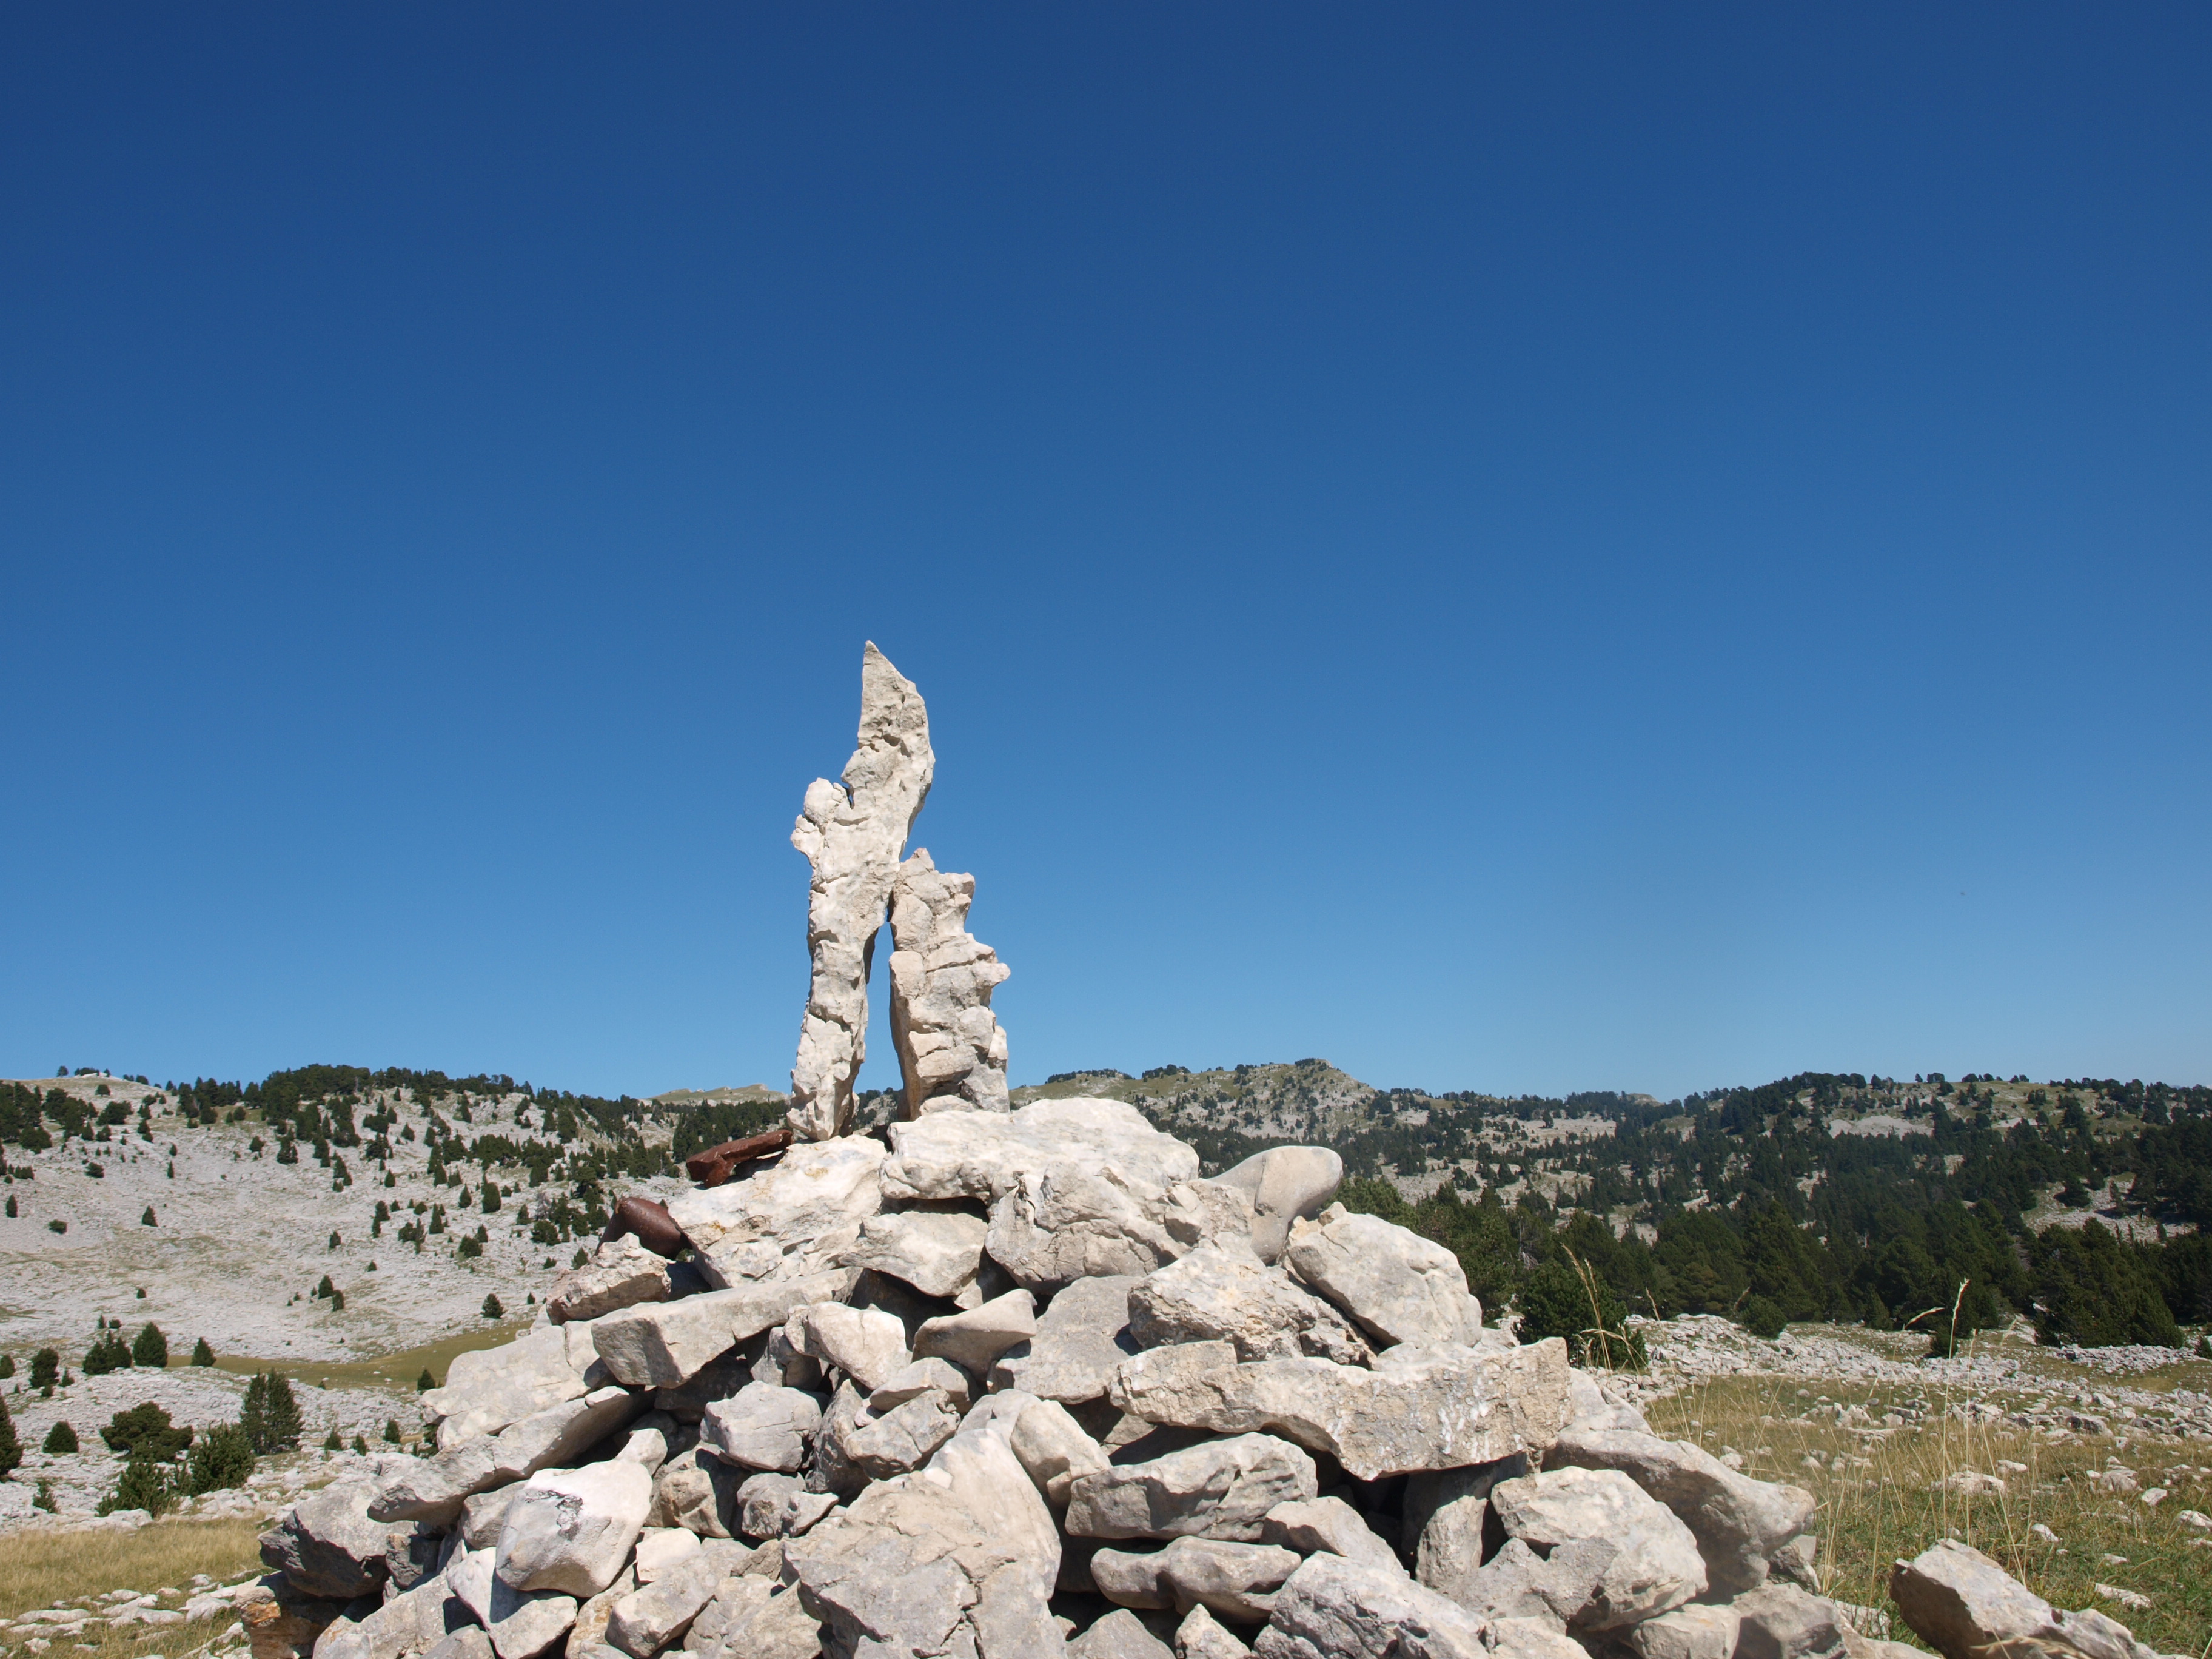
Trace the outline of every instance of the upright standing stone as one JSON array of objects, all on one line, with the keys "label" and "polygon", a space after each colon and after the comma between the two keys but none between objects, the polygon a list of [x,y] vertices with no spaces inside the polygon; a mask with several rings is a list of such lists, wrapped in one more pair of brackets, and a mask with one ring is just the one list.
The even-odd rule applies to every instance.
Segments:
[{"label": "upright standing stone", "polygon": [[861,712],[856,749],[837,783],[819,778],[808,787],[791,840],[812,864],[809,916],[811,984],[793,1073],[788,1122],[795,1133],[809,1139],[826,1139],[844,1132],[853,1115],[853,1083],[865,1056],[868,981],[876,935],[882,926],[908,834],[926,799],[934,770],[925,705],[918,691],[870,641],[864,649]]},{"label": "upright standing stone", "polygon": [[890,1018],[903,1073],[906,1118],[941,1110],[1009,1111],[1006,1037],[989,1006],[992,992],[1011,972],[964,925],[975,886],[973,875],[938,872],[926,849],[919,849],[901,865],[890,907],[894,949],[890,960]]}]

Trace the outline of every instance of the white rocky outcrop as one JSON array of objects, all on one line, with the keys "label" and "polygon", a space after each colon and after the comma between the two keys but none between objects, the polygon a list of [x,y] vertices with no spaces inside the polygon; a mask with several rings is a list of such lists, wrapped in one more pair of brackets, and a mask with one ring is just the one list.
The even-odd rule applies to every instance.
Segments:
[{"label": "white rocky outcrop", "polygon": [[989,1007],[992,993],[1011,970],[966,930],[965,922],[975,889],[973,875],[938,872],[927,849],[918,849],[899,866],[889,910],[894,947],[890,961],[890,1015],[903,1074],[905,1115],[910,1119],[944,1110],[1008,1112],[1006,1036]]},{"label": "white rocky outcrop", "polygon": [[837,782],[818,778],[808,787],[791,842],[811,864],[808,929],[811,981],[792,1076],[789,1126],[804,1139],[819,1140],[844,1134],[853,1118],[853,1084],[865,1057],[868,974],[908,836],[927,794],[934,772],[926,708],[919,693],[871,641],[864,647],[861,708],[856,748]]}]

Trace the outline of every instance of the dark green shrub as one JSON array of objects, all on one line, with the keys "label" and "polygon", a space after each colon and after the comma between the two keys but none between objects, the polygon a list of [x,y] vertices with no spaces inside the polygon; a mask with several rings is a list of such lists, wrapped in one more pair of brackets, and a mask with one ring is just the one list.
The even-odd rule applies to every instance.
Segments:
[{"label": "dark green shrub", "polygon": [[1786,1328],[1788,1322],[1781,1306],[1772,1298],[1755,1293],[1747,1297],[1738,1311],[1737,1322],[1752,1334],[1768,1340],[1778,1338]]},{"label": "dark green shrub", "polygon": [[80,1450],[80,1442],[72,1425],[64,1419],[53,1424],[43,1444],[42,1450],[48,1455],[61,1455],[74,1454]]},{"label": "dark green shrub", "polygon": [[168,1358],[166,1338],[156,1324],[149,1322],[131,1344],[131,1354],[133,1364],[151,1369],[166,1368]]},{"label": "dark green shrub", "polygon": [[192,1443],[193,1431],[189,1426],[174,1426],[166,1409],[150,1401],[115,1413],[100,1434],[109,1449],[138,1459],[165,1462],[172,1461]]},{"label": "dark green shrub", "polygon": [[204,1337],[197,1340],[192,1352],[191,1363],[195,1366],[213,1366],[216,1358],[214,1351]]},{"label": "dark green shrub", "polygon": [[173,1505],[178,1495],[170,1471],[162,1464],[134,1457],[127,1462],[114,1492],[99,1504],[96,1513],[105,1516],[121,1510],[139,1510],[157,1516]]},{"label": "dark green shrub", "polygon": [[239,1424],[218,1424],[206,1430],[191,1449],[187,1463],[190,1490],[196,1494],[243,1486],[255,1467],[255,1455],[251,1441]]}]

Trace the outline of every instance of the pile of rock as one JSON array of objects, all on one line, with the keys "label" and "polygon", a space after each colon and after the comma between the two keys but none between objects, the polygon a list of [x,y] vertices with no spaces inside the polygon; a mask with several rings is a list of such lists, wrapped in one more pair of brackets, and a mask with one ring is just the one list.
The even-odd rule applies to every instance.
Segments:
[{"label": "pile of rock", "polygon": [[[1691,1444],[1665,1442],[1556,1340],[1522,1346],[1484,1319],[1452,1253],[1401,1228],[1333,1203],[1343,1169],[1327,1149],[1283,1146],[1206,1179],[1195,1152],[1120,1102],[1078,1097],[1006,1110],[1005,1038],[988,1003],[1006,969],[964,930],[973,883],[902,851],[933,768],[921,699],[870,646],[859,747],[839,782],[816,781],[793,839],[811,861],[813,981],[795,1066],[790,1127],[691,1159],[696,1188],[660,1206],[624,1200],[596,1256],[550,1288],[544,1323],[502,1348],[462,1356],[423,1401],[438,1450],[380,1479],[335,1485],[295,1505],[262,1540],[272,1573],[240,1607],[258,1659],[537,1659],[558,1649],[569,1659],[1797,1659],[1881,1647],[1856,1631],[1870,1619],[1818,1596],[1809,1494],[1747,1479]],[[888,915],[905,1114],[878,1137],[850,1133],[873,945]],[[2100,1659],[2145,1658],[2044,1607],[2022,1638]],[[1940,1626],[1979,1659],[1985,1626],[1946,1604]]]}]

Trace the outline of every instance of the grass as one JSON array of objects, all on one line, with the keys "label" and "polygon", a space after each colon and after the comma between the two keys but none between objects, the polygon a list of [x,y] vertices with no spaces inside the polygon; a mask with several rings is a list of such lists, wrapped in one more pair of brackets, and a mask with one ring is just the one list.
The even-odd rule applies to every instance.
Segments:
[{"label": "grass", "polygon": [[[0,1540],[0,1616],[13,1617],[25,1610],[66,1601],[81,1602],[112,1589],[129,1589],[147,1594],[170,1587],[188,1594],[191,1576],[202,1573],[226,1584],[260,1568],[257,1537],[261,1523],[246,1519],[159,1521],[132,1532],[19,1533]],[[109,1633],[105,1626],[55,1644],[54,1652],[75,1654],[78,1641],[93,1646],[95,1659],[148,1656],[172,1659],[204,1645],[233,1622],[228,1614],[214,1619],[167,1626],[133,1626]],[[164,1596],[160,1605],[181,1610],[185,1596]],[[3,1638],[11,1647],[32,1632],[18,1629]]]},{"label": "grass", "polygon": [[[2212,1651],[2212,1549],[2190,1546],[2211,1535],[2178,1521],[2180,1510],[2212,1510],[2212,1474],[2203,1443],[2146,1436],[2049,1438],[2004,1421],[1976,1420],[1963,1390],[1953,1398],[1943,1388],[1832,1382],[1824,1388],[1796,1376],[1756,1376],[1710,1379],[1655,1403],[1646,1413],[1656,1433],[1744,1455],[1745,1474],[1804,1486],[1816,1497],[1824,1593],[1895,1614],[1887,1592],[1890,1564],[1949,1535],[1984,1551],[2054,1607],[2101,1610],[2162,1653],[2198,1656]],[[2094,1483],[2112,1460],[2134,1471],[2142,1490],[2164,1486],[2171,1493],[2157,1508]],[[2002,1479],[2005,1491],[1969,1497],[1941,1486],[1946,1477],[1966,1469]],[[2095,1590],[2098,1582],[2149,1595],[2151,1608],[2134,1611]],[[2000,1391],[1981,1389],[1976,1395],[2005,1409]],[[1851,1407],[1863,1407],[1870,1422],[1842,1420]],[[2055,1543],[2038,1537],[2038,1524],[2055,1534]],[[1912,1639],[1898,1620],[1892,1638]]]},{"label": "grass", "polygon": [[[293,1380],[323,1386],[386,1386],[411,1389],[426,1367],[442,1384],[453,1358],[461,1353],[494,1347],[511,1340],[528,1328],[528,1320],[485,1325],[420,1346],[373,1358],[347,1361],[259,1358],[218,1355],[216,1368],[247,1376],[273,1369]],[[173,1358],[172,1367],[182,1362]]]}]

